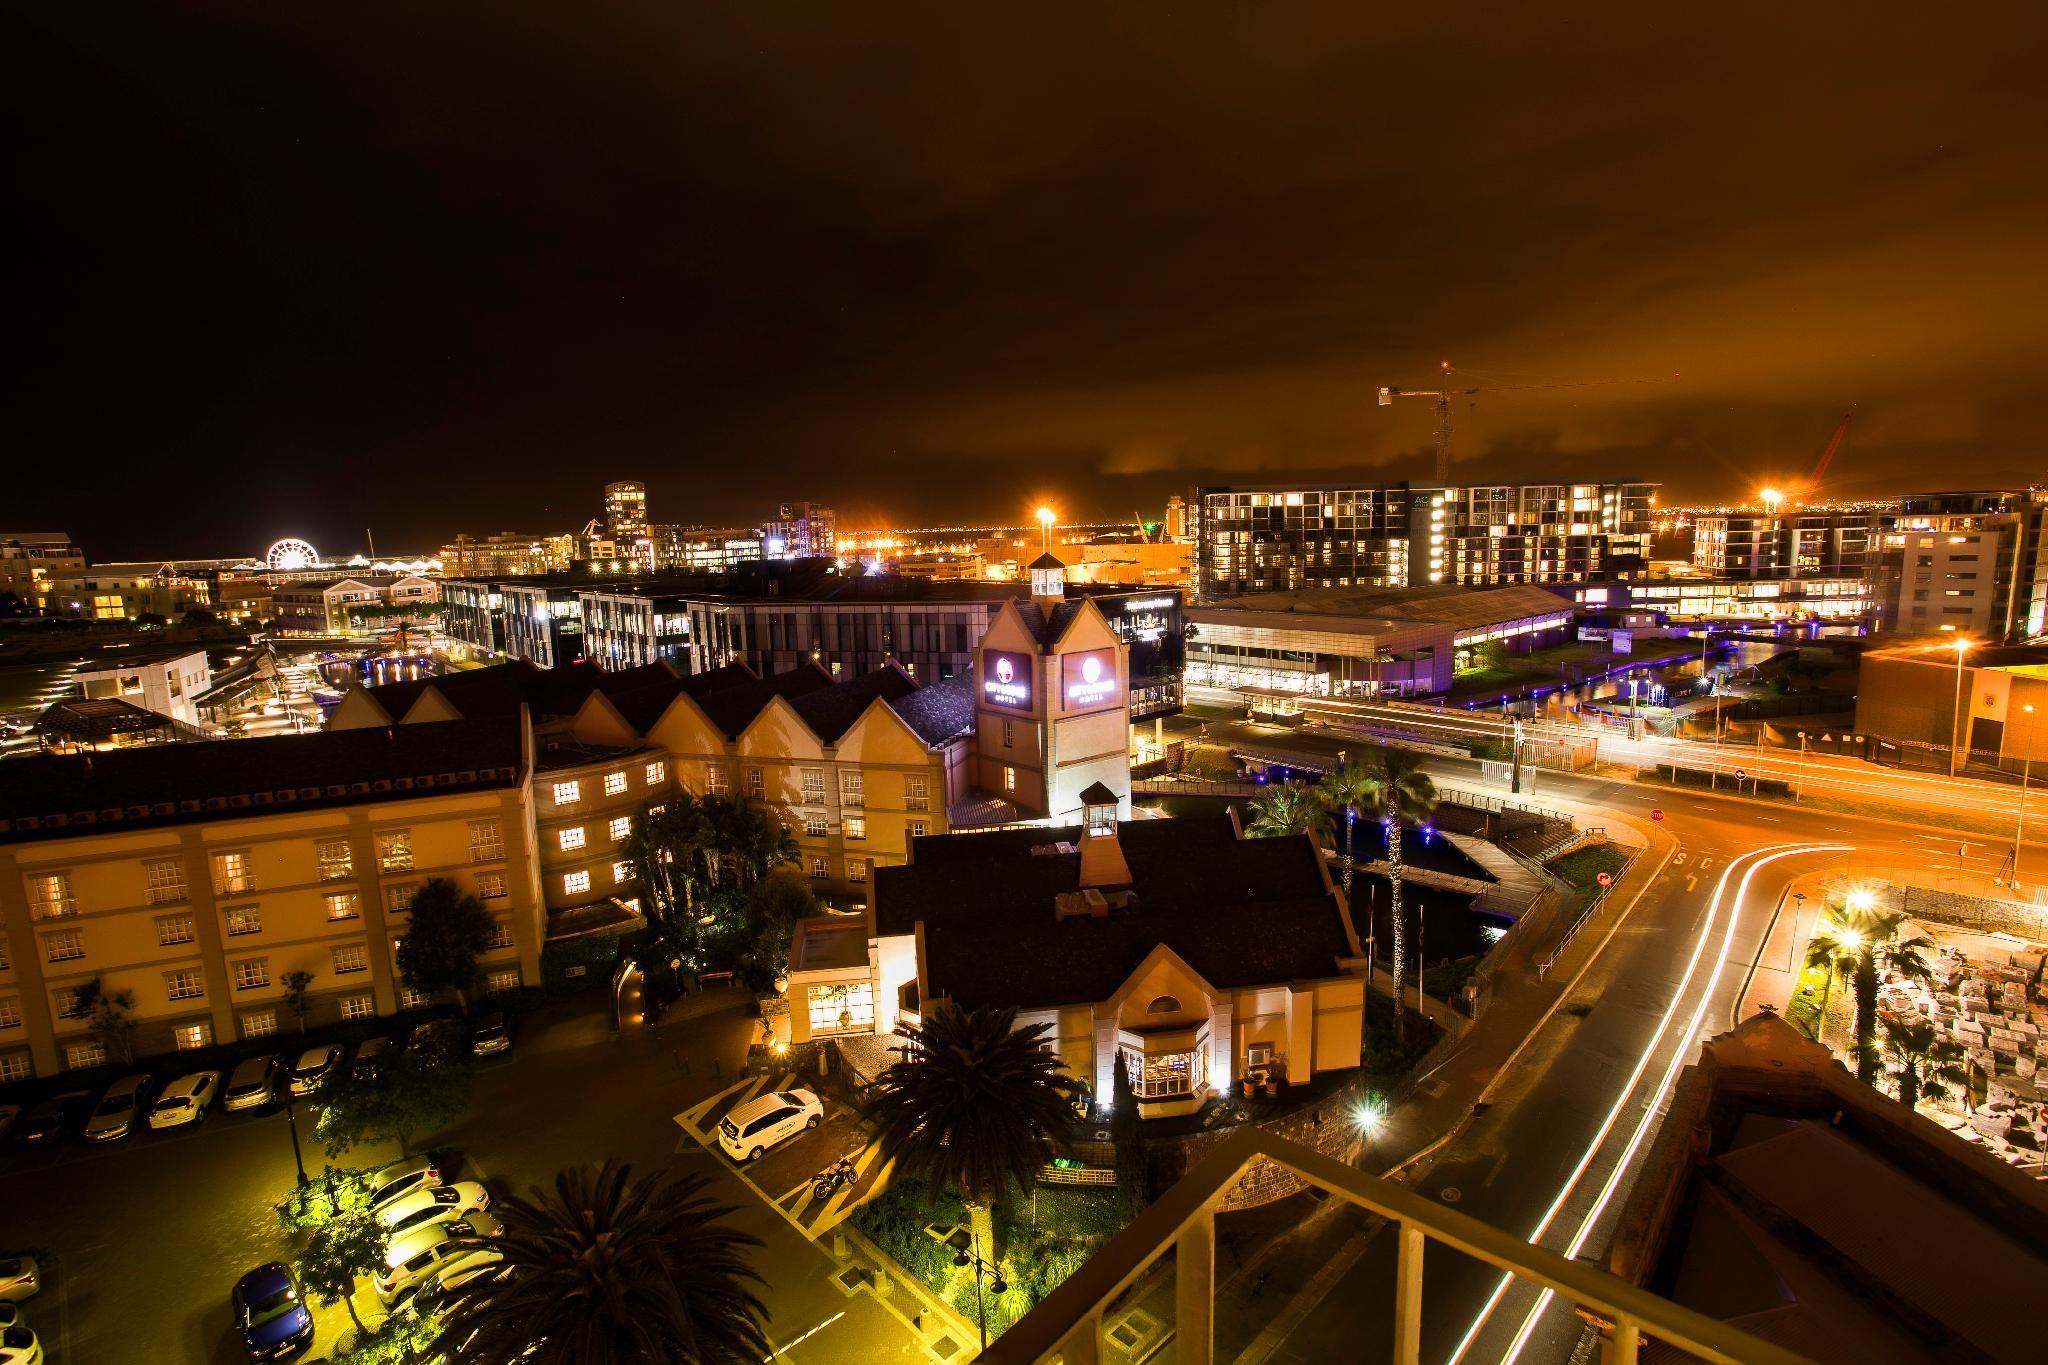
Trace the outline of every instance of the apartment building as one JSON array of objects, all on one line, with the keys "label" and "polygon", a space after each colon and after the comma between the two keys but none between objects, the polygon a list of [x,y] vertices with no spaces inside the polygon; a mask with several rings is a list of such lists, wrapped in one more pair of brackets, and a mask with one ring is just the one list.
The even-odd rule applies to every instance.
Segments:
[{"label": "apartment building", "polygon": [[664,661],[685,672],[689,670],[689,631],[688,598],[681,592],[647,584],[631,584],[609,589],[593,589],[579,594],[585,656],[605,669],[632,668]]},{"label": "apartment building", "polygon": [[1801,512],[1788,514],[1744,512],[1696,517],[1693,525],[1693,565],[1709,577],[1733,579],[1853,578],[1862,574],[1867,554],[1883,521],[1878,513]]},{"label": "apartment building", "polygon": [[2048,638],[2048,487],[2027,490],[1935,493],[1909,496],[1874,536],[1866,571],[1879,629],[1903,634],[1954,633],[1994,642],[2019,643]]},{"label": "apartment building", "polygon": [[209,583],[180,565],[166,562],[141,562],[89,565],[50,559],[37,574],[40,609],[47,614],[79,616],[99,620],[135,619],[150,613],[175,621],[192,609],[210,607]]},{"label": "apartment building", "polygon": [[836,556],[836,515],[829,506],[806,501],[781,503],[775,519],[762,528],[761,535],[763,559],[832,558]]},{"label": "apartment building", "polygon": [[1196,581],[1202,601],[1246,593],[1315,587],[1546,584],[1589,581],[1631,571],[1646,563],[1658,484],[1647,482],[1441,486],[1402,483],[1382,485],[1238,486],[1200,489]]},{"label": "apartment building", "polygon": [[505,531],[480,536],[459,534],[438,552],[445,578],[520,576],[565,571],[575,556],[574,536],[545,536]]},{"label": "apartment building", "polygon": [[198,725],[200,718],[194,700],[212,685],[212,671],[205,648],[174,647],[160,650],[123,651],[117,658],[82,665],[74,677],[82,696],[90,701],[116,698],[186,725]]},{"label": "apartment building", "polygon": [[46,596],[50,574],[54,571],[83,570],[86,562],[83,552],[66,534],[59,532],[0,531],[0,596],[11,596],[16,603],[33,608]]},{"label": "apartment building", "polygon": [[538,982],[542,924],[529,793],[530,741],[520,718],[502,718],[399,727],[13,760],[0,771],[0,1081],[100,1064],[108,1051],[83,1014],[82,987],[132,994],[133,1050],[140,1055],[296,1028],[283,999],[288,973],[310,973],[308,1023],[383,1015],[419,1002],[398,981],[393,953],[412,897],[429,877],[448,877],[478,896],[498,925],[483,967],[487,990]]},{"label": "apartment building", "polygon": [[338,578],[295,581],[278,584],[271,593],[277,628],[281,633],[331,637],[378,634],[398,620],[407,620],[440,602],[440,583],[417,575],[365,574]]}]

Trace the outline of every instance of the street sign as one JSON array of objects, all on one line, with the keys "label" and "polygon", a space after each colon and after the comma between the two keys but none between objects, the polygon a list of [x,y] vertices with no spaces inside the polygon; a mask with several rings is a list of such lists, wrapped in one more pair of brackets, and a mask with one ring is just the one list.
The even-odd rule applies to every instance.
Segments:
[{"label": "street sign", "polygon": [[1613,875],[1609,872],[1603,871],[1598,874],[1596,879],[1598,884],[1603,888],[1611,886],[1613,882]]},{"label": "street sign", "polygon": [[1746,780],[1746,771],[1738,769],[1734,773],[1735,778],[1738,782]]},{"label": "street sign", "polygon": [[1653,821],[1662,821],[1664,818],[1664,811],[1660,808],[1651,809],[1650,816]]}]

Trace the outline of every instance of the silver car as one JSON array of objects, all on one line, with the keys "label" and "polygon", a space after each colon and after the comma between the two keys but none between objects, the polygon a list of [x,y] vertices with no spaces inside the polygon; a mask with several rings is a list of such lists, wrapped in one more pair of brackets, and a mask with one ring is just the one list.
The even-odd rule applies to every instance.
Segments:
[{"label": "silver car", "polygon": [[154,1080],[150,1075],[137,1073],[120,1079],[107,1090],[85,1125],[83,1136],[89,1142],[110,1142],[127,1136],[146,1113],[154,1090]]},{"label": "silver car", "polygon": [[222,1108],[231,1112],[250,1110],[271,1104],[277,1097],[277,1090],[284,1071],[281,1060],[273,1056],[250,1057],[238,1064],[230,1075],[223,1095]]}]

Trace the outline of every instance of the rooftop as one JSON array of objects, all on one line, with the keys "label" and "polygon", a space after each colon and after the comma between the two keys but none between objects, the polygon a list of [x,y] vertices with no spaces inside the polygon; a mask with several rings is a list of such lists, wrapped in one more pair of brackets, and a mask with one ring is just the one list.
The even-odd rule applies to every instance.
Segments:
[{"label": "rooftop", "polygon": [[1438,624],[1463,629],[1531,616],[1555,614],[1571,609],[1567,599],[1544,588],[1519,585],[1479,589],[1448,585],[1397,588],[1316,588],[1238,596],[1196,611],[1196,619],[1210,619],[1215,613],[1248,612],[1288,614],[1317,618],[1318,628],[1330,628],[1330,622],[1355,622],[1357,628],[1387,628],[1408,624]]},{"label": "rooftop", "polygon": [[791,964],[795,971],[855,970],[869,965],[868,937],[864,920],[858,917],[847,919],[812,916],[797,921]]}]

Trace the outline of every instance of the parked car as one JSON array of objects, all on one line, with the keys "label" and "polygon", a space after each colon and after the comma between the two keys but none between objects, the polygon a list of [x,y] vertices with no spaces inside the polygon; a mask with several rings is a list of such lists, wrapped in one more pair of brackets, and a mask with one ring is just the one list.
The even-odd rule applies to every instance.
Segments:
[{"label": "parked car", "polygon": [[236,1283],[232,1295],[232,1310],[245,1352],[251,1361],[265,1362],[286,1358],[310,1346],[314,1335],[314,1320],[290,1271],[280,1262],[270,1262],[247,1273]]},{"label": "parked car", "polygon": [[418,1226],[460,1218],[470,1212],[488,1210],[491,1202],[489,1193],[480,1182],[465,1181],[450,1185],[421,1185],[376,1209],[376,1216],[395,1237]]},{"label": "parked car", "polygon": [[455,1291],[476,1278],[488,1275],[501,1278],[508,1273],[502,1266],[503,1254],[497,1250],[479,1248],[466,1254],[452,1257],[418,1280],[412,1291],[403,1297],[402,1311],[414,1318],[442,1318],[454,1306]]},{"label": "parked car", "polygon": [[822,1121],[822,1103],[814,1092],[799,1089],[763,1095],[733,1111],[719,1125],[719,1142],[724,1151],[736,1160],[751,1161],[758,1159],[768,1149],[804,1131],[816,1128]]},{"label": "parked car", "polygon": [[154,1078],[147,1074],[139,1073],[119,1079],[107,1090],[85,1125],[83,1136],[90,1142],[107,1142],[126,1137],[149,1108],[149,1102],[154,1091]]},{"label": "parked car", "polygon": [[0,1301],[18,1303],[34,1296],[40,1291],[39,1265],[33,1256],[17,1256],[0,1259]]},{"label": "parked car", "polygon": [[22,1311],[19,1305],[10,1301],[0,1301],[0,1329],[17,1325],[22,1321]]},{"label": "parked car", "polygon": [[221,1089],[221,1072],[207,1071],[181,1076],[165,1087],[150,1110],[149,1125],[152,1130],[182,1126],[203,1120]]},{"label": "parked car", "polygon": [[345,1049],[339,1045],[327,1045],[308,1049],[299,1056],[290,1073],[290,1088],[294,1097],[303,1097],[315,1092],[325,1085],[331,1077],[340,1071]]},{"label": "parked car", "polygon": [[368,1181],[370,1208],[376,1210],[421,1186],[433,1186],[441,1183],[441,1174],[434,1160],[427,1156],[417,1156],[391,1163],[371,1174]]},{"label": "parked car", "polygon": [[230,1113],[260,1108],[274,1102],[284,1070],[281,1060],[273,1055],[246,1058],[234,1068],[227,1081],[222,1107]]},{"label": "parked car", "polygon": [[473,1244],[474,1239],[496,1237],[502,1229],[494,1215],[481,1211],[462,1219],[422,1226],[392,1239],[387,1248],[385,1263],[373,1276],[379,1299],[387,1305],[417,1287],[422,1278],[458,1257],[479,1251]]},{"label": "parked car", "polygon": [[18,1123],[16,1136],[24,1145],[39,1146],[53,1145],[69,1134],[77,1131],[91,1106],[93,1097],[89,1091],[66,1091],[46,1099],[32,1108]]},{"label": "parked car", "polygon": [[451,1057],[462,1048],[461,1025],[454,1019],[437,1019],[417,1026],[412,1032],[409,1045],[411,1049],[430,1060]]},{"label": "parked car", "polygon": [[509,1051],[512,1045],[508,1018],[503,1011],[495,1011],[479,1017],[476,1021],[471,1045],[473,1054],[478,1057],[485,1057]]},{"label": "parked car", "polygon": [[43,1365],[45,1357],[35,1331],[23,1325],[17,1324],[0,1329],[0,1365]]},{"label": "parked car", "polygon": [[11,1135],[22,1111],[21,1105],[0,1105],[0,1141]]},{"label": "parked car", "polygon": [[396,1040],[390,1036],[380,1035],[365,1039],[358,1047],[351,1071],[355,1079],[365,1081],[374,1079],[387,1058],[401,1047]]}]

